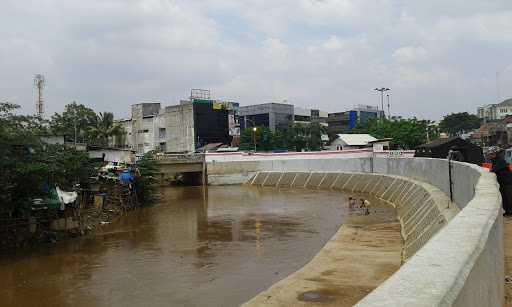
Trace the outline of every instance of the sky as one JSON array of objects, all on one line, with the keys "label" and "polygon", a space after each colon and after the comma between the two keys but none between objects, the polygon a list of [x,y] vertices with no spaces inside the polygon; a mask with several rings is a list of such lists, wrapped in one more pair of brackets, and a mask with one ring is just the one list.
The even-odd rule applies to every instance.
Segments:
[{"label": "sky", "polygon": [[317,108],[330,112],[345,111],[358,104],[380,105],[380,94],[372,89],[379,87],[390,87],[391,115],[437,120],[448,113],[465,111],[475,113],[477,106],[497,102],[512,96],[512,0],[431,0],[427,1],[393,0],[90,0],[1,0],[0,8],[0,101],[7,101],[21,105],[23,114],[35,113],[36,90],[33,85],[33,74],[42,73],[46,79],[44,94],[46,117],[63,110],[65,105],[73,101],[87,105],[99,112],[110,111],[118,117],[129,117],[129,105],[142,102],[160,102],[166,105],[175,104],[189,96],[191,88],[211,89],[213,98],[239,102],[243,105],[284,101],[302,107]]}]

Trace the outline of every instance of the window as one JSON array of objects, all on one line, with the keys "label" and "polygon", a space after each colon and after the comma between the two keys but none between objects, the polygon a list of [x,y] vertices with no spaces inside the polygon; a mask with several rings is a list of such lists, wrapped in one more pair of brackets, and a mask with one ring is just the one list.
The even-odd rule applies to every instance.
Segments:
[{"label": "window", "polygon": [[165,152],[166,150],[166,142],[161,142],[159,143],[160,151]]},{"label": "window", "polygon": [[166,128],[159,128],[159,138],[165,138],[166,136]]}]

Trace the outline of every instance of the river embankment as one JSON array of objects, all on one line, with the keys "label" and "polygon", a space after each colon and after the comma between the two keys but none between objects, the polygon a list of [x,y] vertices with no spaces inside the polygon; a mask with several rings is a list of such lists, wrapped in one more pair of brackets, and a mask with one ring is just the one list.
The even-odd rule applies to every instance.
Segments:
[{"label": "river embankment", "polygon": [[343,224],[337,232],[311,261],[301,269],[282,280],[244,304],[243,307],[267,306],[271,307],[284,306],[311,306],[321,302],[323,306],[352,306],[381,284],[385,280],[400,268],[401,260],[402,243],[400,223],[396,219],[396,213],[392,207],[373,200],[370,206],[370,214],[366,216],[360,208],[353,209],[345,218]]}]

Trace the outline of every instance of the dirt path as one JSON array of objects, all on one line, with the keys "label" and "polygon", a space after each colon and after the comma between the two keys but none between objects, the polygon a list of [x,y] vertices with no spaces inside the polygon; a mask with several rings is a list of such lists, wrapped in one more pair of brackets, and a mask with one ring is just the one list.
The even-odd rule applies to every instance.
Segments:
[{"label": "dirt path", "polygon": [[383,282],[400,267],[400,255],[402,246],[399,223],[394,219],[394,211],[390,208],[373,208],[373,213],[369,216],[354,215],[349,217],[337,233],[315,257],[303,268],[261,293],[242,306],[352,306]]}]

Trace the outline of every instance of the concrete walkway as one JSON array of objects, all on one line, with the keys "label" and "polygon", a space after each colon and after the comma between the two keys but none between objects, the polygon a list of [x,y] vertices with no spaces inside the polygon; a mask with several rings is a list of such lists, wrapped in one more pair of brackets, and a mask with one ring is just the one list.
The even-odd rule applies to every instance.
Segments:
[{"label": "concrete walkway", "polygon": [[[512,278],[512,217],[504,217],[504,238],[505,260],[505,276]],[[505,283],[506,307],[512,307],[512,279],[510,283]]]},{"label": "concrete walkway", "polygon": [[393,209],[379,208],[379,214],[373,213],[369,216],[353,215],[348,217],[345,223],[337,233],[315,257],[305,267],[277,283],[242,306],[291,306],[352,306],[374,289],[392,274],[399,269],[401,260],[400,254],[402,245],[400,233],[400,225],[394,218],[395,214]]}]

